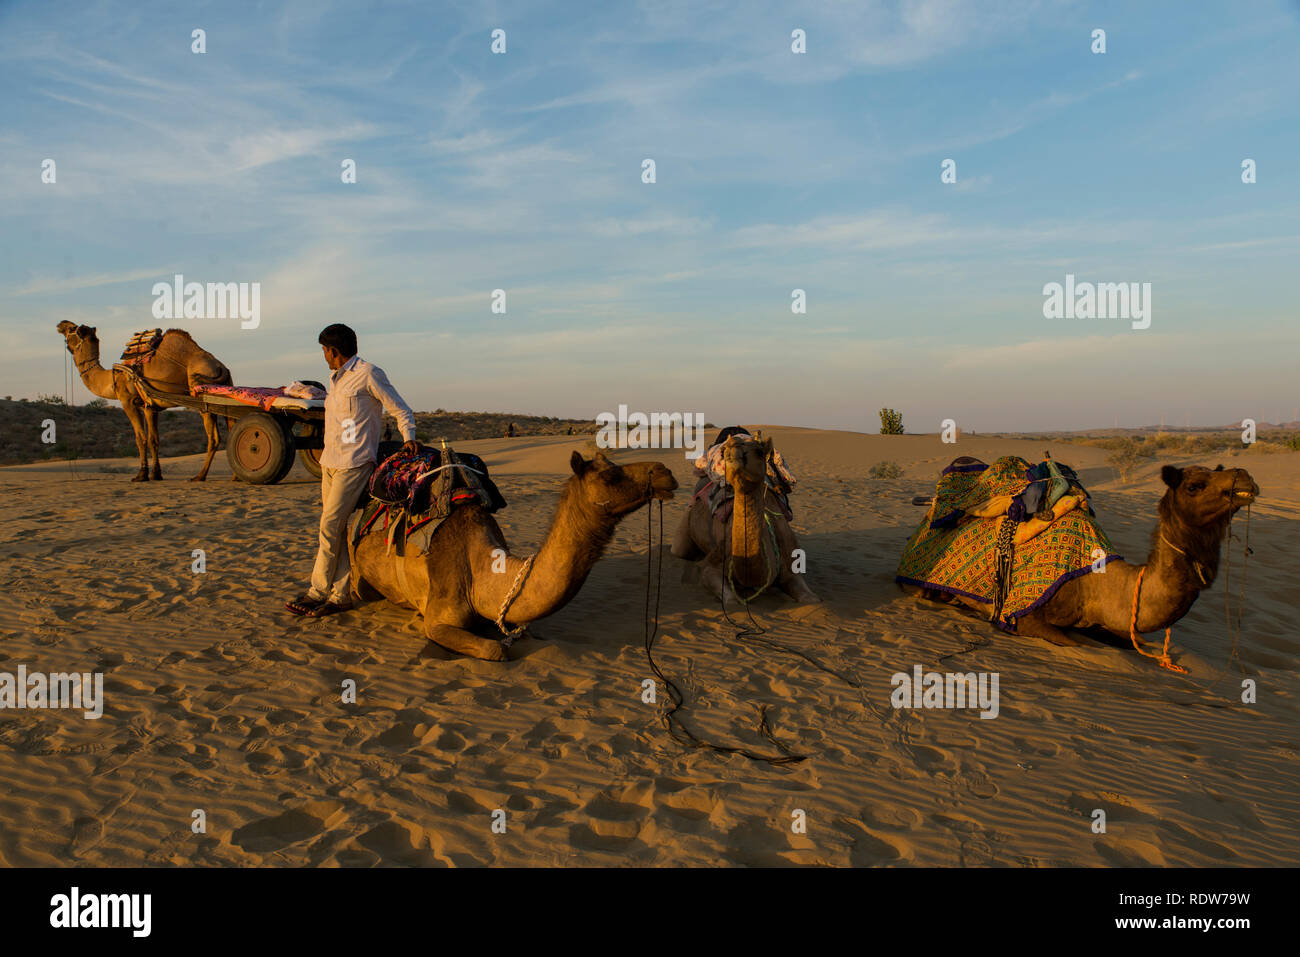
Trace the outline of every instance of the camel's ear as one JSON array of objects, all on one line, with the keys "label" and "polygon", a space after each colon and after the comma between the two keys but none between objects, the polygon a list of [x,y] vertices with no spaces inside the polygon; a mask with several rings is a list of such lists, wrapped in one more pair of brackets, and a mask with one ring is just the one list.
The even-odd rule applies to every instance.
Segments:
[{"label": "camel's ear", "polygon": [[773,440],[769,438],[764,441],[762,446],[764,457],[768,457],[772,454],[773,446]]},{"label": "camel's ear", "polygon": [[614,464],[606,457],[602,451],[597,451],[593,456],[591,462],[593,466],[601,470],[612,468]]},{"label": "camel's ear", "polygon": [[1215,471],[1223,471],[1224,467],[1220,464],[1218,466],[1217,464]]},{"label": "camel's ear", "polygon": [[570,462],[571,468],[575,475],[581,475],[590,467],[590,463],[585,460],[579,451],[575,450],[571,456]]},{"label": "camel's ear", "polygon": [[1161,474],[1162,479],[1168,487],[1176,489],[1181,483],[1183,474],[1183,470],[1166,464],[1162,469]]}]

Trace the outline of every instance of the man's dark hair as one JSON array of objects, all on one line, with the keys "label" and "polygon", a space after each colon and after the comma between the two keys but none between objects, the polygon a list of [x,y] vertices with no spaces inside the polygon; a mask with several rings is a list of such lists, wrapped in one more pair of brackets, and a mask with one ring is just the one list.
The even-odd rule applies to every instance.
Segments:
[{"label": "man's dark hair", "polygon": [[346,358],[351,358],[357,354],[357,338],[355,332],[347,325],[336,323],[328,326],[319,333],[318,343],[324,346],[328,346],[335,349]]}]

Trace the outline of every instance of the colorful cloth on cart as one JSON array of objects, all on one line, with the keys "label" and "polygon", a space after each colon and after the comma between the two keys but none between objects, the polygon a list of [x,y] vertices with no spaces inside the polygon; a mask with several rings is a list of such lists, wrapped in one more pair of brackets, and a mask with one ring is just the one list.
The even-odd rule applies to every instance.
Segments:
[{"label": "colorful cloth on cart", "polygon": [[[967,514],[992,501],[1011,500],[1030,484],[1032,465],[1018,457],[1005,457],[988,466],[975,460],[961,460],[943,471],[937,485],[934,504],[907,542],[896,575],[896,581],[975,599],[992,607],[997,588],[996,577],[997,538],[1000,522],[1018,520],[1005,512],[988,518]],[[1047,602],[1064,583],[1120,557],[1112,552],[1112,544],[1086,507],[1075,507],[1050,523],[1030,540],[1015,545],[1009,590],[997,625],[1014,632],[1017,620]]]},{"label": "colorful cloth on cart", "polygon": [[140,366],[148,362],[153,356],[164,337],[164,332],[160,329],[146,330],[135,333],[127,343],[123,351],[120,362],[129,366]]},{"label": "colorful cloth on cart", "polygon": [[192,388],[193,395],[217,395],[227,397],[248,405],[256,406],[265,411],[272,409],[276,400],[285,396],[286,392],[283,387],[256,387],[225,385],[198,385]]}]

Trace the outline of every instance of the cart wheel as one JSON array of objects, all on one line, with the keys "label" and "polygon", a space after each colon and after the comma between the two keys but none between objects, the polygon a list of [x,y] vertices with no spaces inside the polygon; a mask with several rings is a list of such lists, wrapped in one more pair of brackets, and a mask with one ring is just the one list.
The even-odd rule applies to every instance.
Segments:
[{"label": "cart wheel", "polygon": [[273,484],[283,478],[292,466],[294,448],[290,431],[280,419],[263,412],[240,415],[231,429],[227,441],[228,460],[233,472],[241,479],[251,484]]},{"label": "cart wheel", "polygon": [[320,461],[320,457],[323,452],[322,448],[304,448],[298,450],[298,455],[305,469],[313,476],[318,479],[321,478],[323,471]]}]

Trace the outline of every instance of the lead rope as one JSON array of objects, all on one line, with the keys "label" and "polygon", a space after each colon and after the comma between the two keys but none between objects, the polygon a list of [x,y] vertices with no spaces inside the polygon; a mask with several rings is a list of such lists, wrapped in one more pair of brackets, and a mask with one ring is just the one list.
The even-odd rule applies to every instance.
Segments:
[{"label": "lead rope", "polygon": [[662,576],[663,510],[662,501],[658,501],[659,527],[658,569],[655,578],[655,603],[653,619],[650,614],[650,584],[655,550],[651,511],[647,508],[647,537],[648,541],[644,641],[649,666],[656,677],[668,691],[671,704],[660,716],[663,725],[673,739],[684,746],[695,749],[706,749],[725,754],[739,754],[752,760],[765,762],[777,766],[796,763],[806,759],[807,755],[796,754],[775,738],[767,719],[767,705],[760,706],[758,731],[782,753],[776,756],[760,754],[741,747],[712,744],[699,738],[679,718],[674,722],[674,715],[683,705],[684,697],[676,684],[663,673],[653,658],[653,643],[659,629],[660,600]]},{"label": "lead rope", "polygon": [[1249,542],[1252,503],[1247,503],[1246,508],[1246,526],[1243,551],[1242,572],[1238,606],[1238,613],[1235,629],[1231,620],[1230,595],[1232,524],[1232,518],[1229,519],[1227,539],[1227,562],[1225,568],[1225,626],[1232,639],[1232,644],[1228,661],[1215,677],[1209,688],[1217,686],[1235,661],[1243,676],[1247,674],[1238,654],[1238,646],[1241,630],[1241,621],[1244,611],[1246,584],[1249,560],[1251,553]]},{"label": "lead rope", "polygon": [[534,554],[525,559],[523,565],[517,575],[500,609],[495,622],[503,636],[500,640],[503,647],[508,648],[513,644],[514,639],[526,629],[527,622],[513,629],[507,629],[505,625],[505,618],[509,609],[518,596],[533,566],[536,555]]},{"label": "lead rope", "polygon": [[1135,649],[1143,656],[1159,661],[1161,666],[1177,673],[1184,674],[1188,673],[1187,669],[1173,663],[1169,655],[1169,647],[1171,639],[1172,628],[1166,628],[1164,645],[1161,655],[1152,654],[1144,649],[1138,635],[1136,626],[1139,610],[1141,583],[1147,566],[1143,565],[1139,570],[1134,590],[1130,628],[1130,638]]},{"label": "lead rope", "polygon": [[[745,639],[750,644],[756,643],[764,647],[800,658],[819,670],[837,678],[861,693],[865,687],[861,682],[850,676],[827,665],[801,650],[786,645],[766,637],[766,631],[756,620],[748,603],[742,600],[743,605],[749,625],[739,624],[731,618],[726,609],[725,601],[720,604],[723,618],[732,628],[736,629],[733,640]],[[864,693],[861,701],[883,722],[887,720],[887,716],[883,715]],[[773,530],[774,554],[777,549]],[[748,548],[746,531],[745,547]],[[741,600],[738,594],[736,599]]]}]

